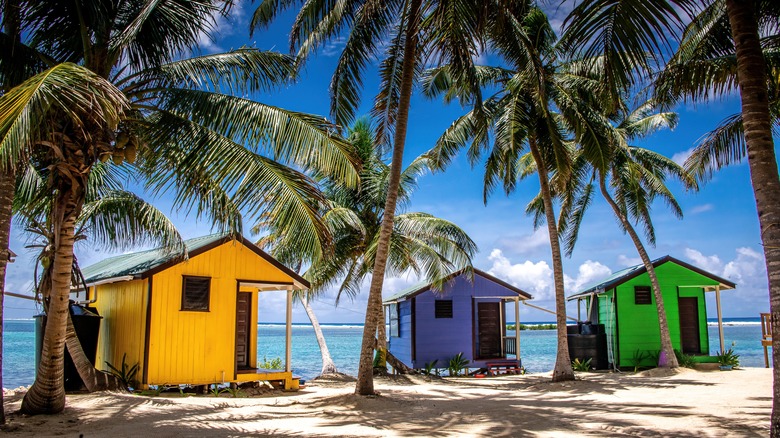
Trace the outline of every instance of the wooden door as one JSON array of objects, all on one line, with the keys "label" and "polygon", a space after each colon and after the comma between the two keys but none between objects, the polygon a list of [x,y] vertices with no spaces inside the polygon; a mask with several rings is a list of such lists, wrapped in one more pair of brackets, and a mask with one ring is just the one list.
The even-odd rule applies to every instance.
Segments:
[{"label": "wooden door", "polygon": [[236,369],[245,369],[250,367],[250,334],[252,294],[248,292],[239,292],[237,297],[236,316]]},{"label": "wooden door", "polygon": [[503,357],[501,341],[502,334],[501,327],[501,307],[499,302],[481,302],[477,303],[478,316],[477,320],[478,332],[478,357],[482,359]]},{"label": "wooden door", "polygon": [[679,309],[680,327],[682,352],[686,354],[701,354],[698,298],[694,297],[679,297]]}]

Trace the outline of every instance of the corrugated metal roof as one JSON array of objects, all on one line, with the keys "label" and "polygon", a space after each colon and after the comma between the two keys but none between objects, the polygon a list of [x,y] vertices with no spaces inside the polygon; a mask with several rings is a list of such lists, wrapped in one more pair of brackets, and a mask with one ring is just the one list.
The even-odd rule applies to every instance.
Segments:
[{"label": "corrugated metal roof", "polygon": [[[431,288],[433,282],[422,282],[402,290],[385,299],[383,303],[388,303],[407,299],[408,298]],[[520,289],[515,287],[500,279],[478,269],[474,268],[474,274],[501,285],[523,297],[526,299],[534,299],[531,295]],[[452,278],[462,274],[465,270],[459,270],[447,277],[447,281]]]},{"label": "corrugated metal roof", "polygon": [[[172,253],[163,248],[158,248],[149,250],[121,255],[106,259],[82,269],[86,283],[91,283],[112,278],[140,275],[177,258],[180,254]],[[220,233],[191,239],[184,241],[188,253],[192,253],[198,249],[225,238],[229,235],[225,233]]]},{"label": "corrugated metal roof", "polygon": [[[568,297],[567,300],[571,300],[595,293],[600,293],[606,290],[612,289],[619,285],[640,275],[647,272],[644,264],[639,264],[616,272],[605,279],[587,286],[580,291]],[[653,266],[657,267],[667,262],[672,262],[685,268],[718,282],[722,289],[732,289],[736,287],[734,283],[698,268],[668,255],[652,261]]]}]

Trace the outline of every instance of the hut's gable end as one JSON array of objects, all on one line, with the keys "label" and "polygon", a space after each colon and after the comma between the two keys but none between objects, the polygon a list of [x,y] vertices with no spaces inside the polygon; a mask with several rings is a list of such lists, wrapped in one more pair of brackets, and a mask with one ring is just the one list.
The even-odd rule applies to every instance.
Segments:
[{"label": "hut's gable end", "polygon": [[[236,373],[235,360],[236,305],[238,289],[238,280],[277,283],[284,289],[284,284],[292,284],[293,279],[271,263],[238,241],[229,241],[153,275],[152,307],[149,361],[149,384],[178,381],[201,384],[231,380]],[[211,278],[209,305],[208,311],[181,311],[183,276],[199,276]],[[252,291],[252,319],[250,323],[250,366],[256,366],[257,312],[257,291],[243,287],[240,291]]]},{"label": "hut's gable end", "polygon": [[[651,295],[651,304],[635,304],[635,287],[649,287],[651,284],[648,273],[644,273],[617,286],[620,362],[620,366],[634,366],[634,356],[644,354],[646,358],[641,364],[651,366],[650,352],[657,352],[660,348],[660,332],[657,315],[655,297]],[[699,333],[702,353],[707,353],[709,343],[707,334],[705,298],[702,286],[715,286],[719,282],[670,261],[659,266],[655,270],[662,292],[669,330],[673,346],[677,350],[681,350],[681,340],[679,302],[680,297],[697,297],[699,310]]]},{"label": "hut's gable end", "polygon": [[129,368],[138,363],[139,369],[136,377],[140,380],[143,372],[143,357],[145,333],[146,300],[148,291],[147,280],[136,280],[95,286],[90,292],[94,294],[94,288],[97,287],[97,300],[93,305],[102,317],[96,359],[96,368],[101,369],[108,369],[106,362],[111,363],[116,369],[121,369],[123,356],[127,355],[125,361]]}]

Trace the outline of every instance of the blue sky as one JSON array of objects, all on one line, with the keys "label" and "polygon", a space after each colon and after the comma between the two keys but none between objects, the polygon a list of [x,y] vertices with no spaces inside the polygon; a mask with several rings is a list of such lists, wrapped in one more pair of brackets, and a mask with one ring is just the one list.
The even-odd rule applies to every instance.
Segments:
[{"label": "blue sky", "polygon": [[[723,293],[724,315],[728,317],[755,317],[768,310],[768,291],[756,212],[747,165],[743,163],[721,171],[697,193],[687,193],[676,183],[670,184],[685,212],[685,218],[679,221],[660,202],[653,206],[653,219],[656,227],[657,247],[648,249],[653,258],[672,255],[737,283],[737,290]],[[533,294],[537,305],[553,309],[552,273],[546,229],[534,230],[531,218],[524,214],[525,205],[539,189],[535,179],[522,182],[515,193],[507,197],[502,192],[496,192],[485,206],[482,201],[482,169],[479,164],[473,169],[462,155],[445,172],[422,177],[408,210],[427,212],[452,221],[466,230],[480,248],[473,265],[491,273]],[[619,229],[610,209],[597,197],[584,221],[577,246],[571,258],[564,259],[567,294],[625,267],[639,263],[633,244]],[[328,83],[343,41],[333,41],[325,46],[304,68],[299,82],[255,98],[265,103],[326,116],[329,110]],[[734,96],[704,105],[679,107],[679,126],[673,131],[660,132],[644,142],[644,146],[682,161],[698,139],[725,117],[739,111],[739,99]],[[247,24],[254,5],[242,2],[230,19],[220,20],[217,41],[203,41],[203,51],[213,52],[246,46],[287,52],[291,14],[287,14],[267,31],[259,31],[250,39]],[[412,101],[405,159],[406,164],[430,148],[441,134],[464,110],[457,104],[448,106],[415,95]],[[33,275],[32,254],[24,248],[27,237],[16,225],[12,231],[11,248],[20,256],[8,269],[7,290],[19,293],[30,293]],[[335,308],[333,293],[326,293],[313,304],[321,322],[363,322],[368,285],[355,301],[344,300]],[[186,238],[210,234],[209,225],[170,211],[170,198],[154,198],[155,205],[170,215]],[[261,296],[260,321],[283,321],[283,293],[266,293]],[[6,318],[27,318],[35,312],[30,301],[6,297]],[[77,245],[77,255],[83,267],[108,256],[86,243]],[[419,281],[412,274],[385,281],[384,297]],[[374,70],[368,69],[365,82],[363,112],[367,112],[378,83]],[[554,316],[523,307],[521,321],[550,321]],[[567,9],[551,9],[552,23],[558,26]],[[296,308],[293,315],[296,322],[308,321],[302,309]],[[714,316],[714,297],[708,300],[709,316]]]}]

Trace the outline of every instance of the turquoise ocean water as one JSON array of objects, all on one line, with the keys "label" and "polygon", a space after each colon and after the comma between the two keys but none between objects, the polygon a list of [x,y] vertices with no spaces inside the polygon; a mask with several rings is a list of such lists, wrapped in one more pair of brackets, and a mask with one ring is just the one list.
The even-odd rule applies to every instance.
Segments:
[{"label": "turquoise ocean water", "polygon": [[[3,386],[7,388],[30,385],[34,378],[34,326],[32,320],[5,321],[3,340]],[[758,318],[726,318],[724,329],[726,348],[735,343],[734,349],[739,354],[742,367],[764,367],[763,350],[760,345],[760,324]],[[331,353],[339,371],[352,375],[357,375],[357,365],[362,334],[362,325],[324,324],[323,331]],[[526,368],[531,372],[542,372],[551,370],[554,364],[556,349],[556,335],[554,330],[527,331],[521,331],[521,357]],[[292,352],[292,363],[295,374],[307,379],[317,376],[321,368],[320,353],[311,326],[296,323],[293,327]],[[284,356],[285,326],[280,324],[260,324],[258,332],[258,357],[270,359]],[[709,335],[712,353],[719,350],[717,327],[710,322]],[[507,335],[515,334],[510,331]]]}]

